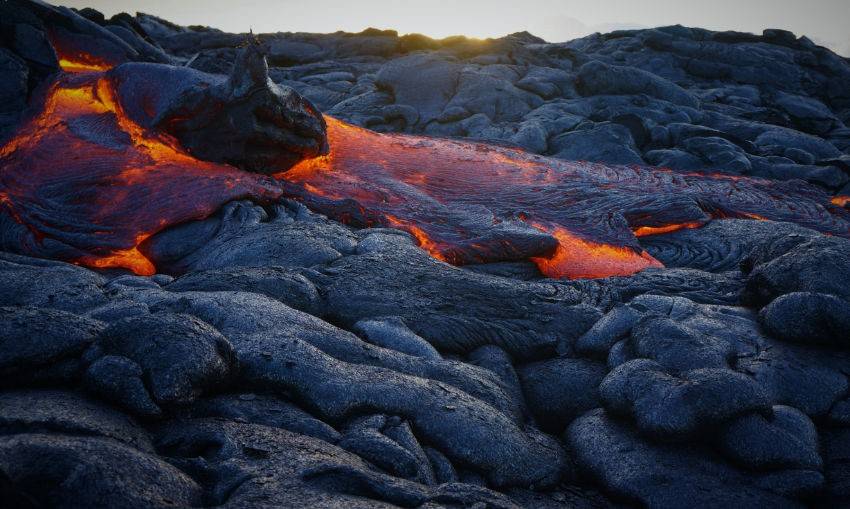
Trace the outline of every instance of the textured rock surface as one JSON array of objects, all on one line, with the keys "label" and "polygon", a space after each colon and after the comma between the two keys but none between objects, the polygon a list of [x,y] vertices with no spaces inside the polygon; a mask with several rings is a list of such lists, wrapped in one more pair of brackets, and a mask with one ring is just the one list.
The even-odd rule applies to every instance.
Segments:
[{"label": "textured rock surface", "polygon": [[[850,497],[850,286],[850,242],[789,224],[700,212],[703,226],[640,236],[640,245],[665,265],[629,276],[592,280],[546,280],[527,260],[454,267],[429,256],[408,233],[386,228],[353,229],[309,210],[302,203],[274,198],[262,203],[232,200],[204,220],[183,222],[145,240],[139,248],[165,274],[143,277],[0,252],[0,497],[21,506],[224,507],[690,507],[837,507]],[[109,76],[126,89],[122,99],[140,122],[154,126],[185,106],[218,99],[240,106],[221,115],[240,120],[256,107],[295,100],[288,86],[328,113],[370,129],[480,139],[523,147],[533,153],[614,163],[644,163],[777,180],[804,180],[837,207],[847,206],[850,145],[850,63],[787,32],[770,30],[759,36],[676,26],[602,34],[554,45],[523,33],[488,41],[441,40],[374,29],[357,34],[262,34],[256,39],[268,58],[268,75],[254,47],[230,73],[246,36],[178,26],[149,15],[104,17],[94,10],[74,11],[17,0],[0,4],[0,138],[18,125],[30,98],[60,65],[51,43],[76,57],[95,49],[104,61],[77,59],[75,66],[117,65]],[[168,62],[187,66],[163,81],[192,80],[196,70],[218,74],[201,98],[174,94],[156,119],[147,113],[134,69],[161,73]],[[258,171],[276,156],[241,140],[208,158],[230,160],[228,149],[258,157],[247,164]],[[302,113],[267,132],[254,123],[268,141],[296,123],[319,119],[308,102],[295,102],[288,110]],[[221,118],[195,117],[191,132],[221,138]],[[321,150],[314,121],[303,153]],[[810,218],[827,218],[826,205],[803,211]],[[651,214],[658,204],[639,202],[628,206]],[[45,23],[59,25],[59,43],[45,32]],[[0,233],[13,223],[2,207]]]}]

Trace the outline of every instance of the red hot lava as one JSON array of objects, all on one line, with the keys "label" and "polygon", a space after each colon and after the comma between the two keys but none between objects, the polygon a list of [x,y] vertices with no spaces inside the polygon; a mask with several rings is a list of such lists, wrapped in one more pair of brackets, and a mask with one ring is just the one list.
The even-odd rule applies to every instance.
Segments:
[{"label": "red hot lava", "polygon": [[[790,221],[840,236],[850,233],[849,215],[832,207],[826,194],[794,184],[720,175],[684,174],[661,169],[614,166],[557,160],[515,150],[478,143],[372,132],[327,117],[330,154],[303,162],[279,177],[301,185],[300,197],[312,207],[337,218],[363,226],[377,223],[408,230],[433,256],[456,264],[511,259],[532,259],[546,276],[575,278],[626,275],[661,264],[640,248],[636,237],[698,227],[713,218],[731,217]],[[523,241],[531,228],[549,233],[558,241],[554,251],[539,243]]]},{"label": "red hot lava", "polygon": [[635,237],[698,227],[713,218],[738,217],[790,221],[832,234],[849,235],[850,213],[829,202],[829,197],[809,186],[717,175],[683,174],[665,170],[562,161],[484,144],[413,136],[379,134],[327,117],[331,154],[302,162],[273,179],[193,158],[171,137],[141,128],[122,112],[104,63],[77,55],[60,57],[66,72],[47,90],[42,111],[28,121],[0,151],[0,209],[19,226],[13,236],[5,232],[4,245],[24,253],[65,259],[95,267],[123,267],[139,274],[153,274],[155,267],[138,248],[142,241],[170,225],[207,216],[229,200],[244,198],[266,201],[285,194],[301,200],[318,211],[356,226],[391,226],[409,231],[432,256],[454,264],[530,259],[548,276],[573,278],[624,275],[661,264],[642,250]]}]

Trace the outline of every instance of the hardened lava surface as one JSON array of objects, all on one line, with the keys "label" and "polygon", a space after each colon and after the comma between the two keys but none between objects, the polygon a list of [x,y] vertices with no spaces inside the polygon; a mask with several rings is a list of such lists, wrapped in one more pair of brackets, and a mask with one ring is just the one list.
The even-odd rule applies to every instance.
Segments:
[{"label": "hardened lava surface", "polygon": [[601,34],[565,43],[548,43],[524,32],[492,40],[435,39],[372,29],[356,34],[231,34],[199,27],[182,27],[146,14],[113,16],[23,0],[0,3],[0,507],[208,507],[517,508],[842,507],[850,497],[850,251],[847,203],[850,192],[850,64],[838,55],[779,29],[755,35],[676,26]]}]

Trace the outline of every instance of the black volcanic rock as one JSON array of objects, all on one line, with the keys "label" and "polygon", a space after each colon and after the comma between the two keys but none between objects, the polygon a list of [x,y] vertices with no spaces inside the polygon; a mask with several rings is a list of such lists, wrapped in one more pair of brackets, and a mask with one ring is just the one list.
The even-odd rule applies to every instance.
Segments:
[{"label": "black volcanic rock", "polygon": [[846,239],[827,237],[818,237],[810,239],[802,235],[794,235],[777,239],[773,242],[764,244],[743,260],[744,267],[749,272],[745,294],[749,301],[757,305],[763,305],[784,294],[794,292],[814,292],[831,294],[846,300],[850,299],[850,288],[846,283],[850,278],[850,242]]},{"label": "black volcanic rock", "polygon": [[117,86],[124,111],[143,127],[161,129],[174,135],[191,154],[201,159],[228,163],[249,171],[264,173],[273,173],[285,170],[303,158],[315,156],[327,151],[325,122],[316,108],[291,88],[274,84],[269,78],[266,60],[257,44],[249,40],[238,56],[228,79],[201,73],[190,68],[144,64],[125,64],[109,72]]},{"label": "black volcanic rock", "polygon": [[649,72],[631,67],[621,67],[608,65],[599,61],[592,61],[580,67],[577,78],[578,88],[584,95],[629,95],[643,93],[673,103],[695,108],[699,104],[696,98],[674,83]]},{"label": "black volcanic rock", "polygon": [[601,405],[598,388],[608,370],[602,362],[583,359],[558,358],[520,366],[518,372],[529,407],[543,429],[555,433],[561,433],[572,420]]},{"label": "black volcanic rock", "polygon": [[97,353],[126,359],[135,363],[141,368],[141,375],[153,400],[159,405],[173,405],[189,403],[202,393],[217,385],[224,384],[235,368],[233,347],[218,331],[194,317],[176,314],[159,313],[151,315],[126,318],[115,323],[104,330],[96,345]]},{"label": "black volcanic rock", "polygon": [[748,413],[729,422],[719,434],[719,446],[724,453],[742,466],[762,470],[783,469],[821,470],[822,461],[818,451],[818,436],[815,426],[807,416],[794,408],[782,406],[774,406],[769,419],[758,413]]},{"label": "black volcanic rock", "polygon": [[0,467],[14,488],[41,506],[58,507],[69,506],[143,508],[200,505],[202,498],[202,489],[191,477],[159,457],[145,453],[116,440],[94,436],[41,433],[36,432],[0,436]]},{"label": "black volcanic rock", "polygon": [[707,450],[697,445],[675,445],[654,443],[642,437],[627,425],[614,419],[600,408],[575,420],[565,434],[565,439],[575,452],[578,465],[609,492],[627,500],[649,507],[680,507],[683,503],[688,506],[727,507],[753,505],[765,505],[773,507],[801,507],[798,503],[771,492],[770,487],[765,481],[728,465]]},{"label": "black volcanic rock", "polygon": [[105,325],[101,322],[63,311],[31,307],[0,307],[0,385],[8,385],[32,378],[36,380],[40,378],[66,380],[73,377],[78,369],[77,360],[85,349],[93,342]]},{"label": "black volcanic rock", "polygon": [[54,390],[25,390],[0,393],[0,433],[6,435],[24,432],[47,432],[106,437],[122,442],[144,452],[153,452],[153,446],[147,432],[128,416],[107,405],[87,398],[75,392]]},{"label": "black volcanic rock", "polygon": [[785,340],[795,342],[825,344],[840,348],[850,348],[850,302],[829,294],[802,292],[792,292],[777,298],[762,310],[761,317],[765,327],[772,336]]},{"label": "black volcanic rock", "polygon": [[767,394],[750,378],[730,370],[707,368],[682,372],[678,376],[667,373],[658,363],[645,359],[637,359],[618,366],[608,374],[599,387],[601,397],[605,407],[613,414],[633,417],[640,431],[650,436],[669,441],[691,438],[696,434],[745,411],[758,411],[769,412],[769,400]]}]

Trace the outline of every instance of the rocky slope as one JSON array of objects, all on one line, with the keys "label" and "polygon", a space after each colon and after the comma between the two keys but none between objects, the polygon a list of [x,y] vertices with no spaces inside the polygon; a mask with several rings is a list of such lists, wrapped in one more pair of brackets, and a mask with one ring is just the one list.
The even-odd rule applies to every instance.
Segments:
[{"label": "rocky slope", "polygon": [[[544,279],[530,262],[452,266],[428,256],[408,233],[386,228],[353,229],[317,214],[294,200],[229,202],[207,219],[180,224],[152,237],[145,246],[163,273],[145,277],[0,252],[0,498],[15,507],[643,507],[838,506],[850,496],[850,240],[787,223],[730,219],[639,240],[665,266],[626,277],[573,281]],[[781,30],[759,36],[672,27],[601,35],[552,45],[524,33],[484,42],[455,38],[439,41],[372,30],[359,34],[260,34],[274,81],[298,91],[326,113],[375,130],[482,139],[557,157],[809,182],[844,206],[850,193],[850,62]],[[130,60],[165,62],[227,75],[245,37],[202,28],[184,28],[147,15],[104,17],[86,9],[89,23],[65,13],[97,41],[110,40]],[[4,15],[1,55],[4,68],[3,135],[12,134],[25,116],[27,100],[59,65],[36,51],[40,35],[27,2],[10,2],[16,18]]]}]

